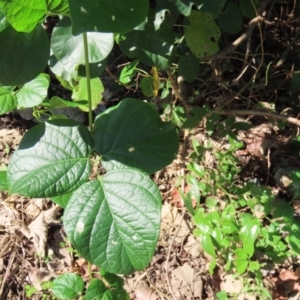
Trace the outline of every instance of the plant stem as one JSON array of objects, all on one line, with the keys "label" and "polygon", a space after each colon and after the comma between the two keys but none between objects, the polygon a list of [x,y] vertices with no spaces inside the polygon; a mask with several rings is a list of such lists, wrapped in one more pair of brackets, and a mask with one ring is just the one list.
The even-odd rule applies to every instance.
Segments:
[{"label": "plant stem", "polygon": [[89,119],[89,127],[91,134],[93,131],[93,124],[92,105],[91,86],[91,84],[89,60],[88,53],[89,55],[88,44],[87,34],[85,31],[83,34],[84,51],[85,59],[86,76],[87,82],[87,93],[88,97]]}]

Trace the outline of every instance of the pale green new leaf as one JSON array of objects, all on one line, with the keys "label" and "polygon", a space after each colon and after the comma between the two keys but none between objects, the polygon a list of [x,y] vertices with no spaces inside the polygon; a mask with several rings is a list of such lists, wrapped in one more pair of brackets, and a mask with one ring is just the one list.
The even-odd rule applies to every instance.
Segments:
[{"label": "pale green new leaf", "polygon": [[40,124],[26,132],[18,148],[12,156],[9,163],[7,175],[9,188],[11,193],[17,193],[31,197],[53,197],[71,192],[76,189],[87,180],[90,174],[91,167],[89,157],[92,150],[92,138],[86,127],[74,121],[57,119]]},{"label": "pale green new leaf", "polygon": [[45,74],[41,74],[31,81],[25,84],[22,88],[17,94],[18,109],[23,108],[33,107],[38,105],[41,104],[46,97],[48,93],[49,81],[49,76]]},{"label": "pale green new leaf", "polygon": [[[91,89],[92,101],[92,109],[95,109],[102,99],[102,93],[104,89],[103,85],[99,77],[97,77],[90,80]],[[72,98],[75,101],[86,100],[87,102],[88,98],[87,85],[87,79],[82,77],[79,81],[78,86],[77,86],[73,89]],[[80,105],[79,108],[84,111],[88,113],[88,106],[86,105]]]},{"label": "pale green new leaf", "polygon": [[74,246],[84,258],[108,272],[116,274],[127,274],[131,273],[135,270],[142,270],[147,266],[151,259],[155,250],[159,234],[160,228],[161,197],[158,189],[154,182],[147,176],[140,172],[133,170],[118,170],[109,172],[101,179],[88,182],[83,185],[73,193],[71,198],[68,203],[64,213],[64,227],[67,234]]},{"label": "pale green new leaf", "polygon": [[28,0],[11,0],[9,1],[2,1],[1,7],[2,11],[5,15],[8,21],[13,27],[16,31],[23,32],[29,32],[33,31],[37,24],[41,23],[43,21],[47,11],[46,1]]},{"label": "pale green new leaf", "polygon": [[127,32],[133,29],[145,20],[146,18],[149,7],[149,0],[116,0],[112,1],[102,0],[91,0],[87,1],[75,0],[69,0],[69,6],[72,19],[73,20],[72,29],[73,34],[77,35],[81,33],[94,31],[103,32],[122,33]]},{"label": "pale green new leaf", "polygon": [[178,141],[176,129],[170,122],[162,122],[159,115],[152,106],[142,101],[129,98],[121,101],[118,105],[107,110],[98,116],[95,121],[94,140],[95,138],[95,150],[102,155],[102,161],[103,167],[107,170],[111,170],[129,168],[135,168],[150,174],[156,172],[172,162],[178,150]]},{"label": "pale green new leaf", "polygon": [[[71,24],[71,20],[66,17],[60,21],[54,29],[51,41],[51,47],[54,54],[58,61],[63,65],[64,69],[70,72],[74,71],[76,67],[81,64],[85,64],[84,47],[82,34],[76,35],[77,36],[72,35]],[[89,49],[89,62],[93,63],[101,61],[111,52],[113,45],[114,41],[112,33],[87,32],[88,45]]]},{"label": "pale green new leaf", "polygon": [[43,72],[47,64],[49,56],[49,39],[46,32],[41,26],[37,26],[32,32],[28,33],[17,32],[10,26],[9,26],[0,33],[0,83],[6,85],[18,85],[23,84],[31,80]]}]

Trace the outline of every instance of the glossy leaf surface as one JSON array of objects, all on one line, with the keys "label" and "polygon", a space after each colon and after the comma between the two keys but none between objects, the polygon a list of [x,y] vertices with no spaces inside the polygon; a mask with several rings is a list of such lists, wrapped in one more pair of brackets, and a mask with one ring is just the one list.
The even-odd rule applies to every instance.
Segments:
[{"label": "glossy leaf surface", "polygon": [[94,135],[95,143],[95,150],[102,155],[102,164],[106,170],[111,170],[129,168],[133,168],[138,169],[150,174],[156,172],[172,162],[178,150],[178,141],[175,127],[171,123],[163,122],[157,112],[147,103],[134,99],[129,98],[121,101],[118,105],[104,112],[96,118]]},{"label": "glossy leaf surface", "polygon": [[136,270],[140,270],[146,267],[150,261],[154,252],[159,234],[160,224],[161,197],[158,189],[153,181],[147,176],[142,173],[132,170],[120,170],[109,172],[99,180],[87,182],[74,192],[67,205],[64,215],[64,226],[67,234],[74,246],[84,258],[108,272],[116,274],[128,274]]},{"label": "glossy leaf surface", "polygon": [[9,188],[11,193],[17,193],[31,197],[53,197],[73,191],[88,179],[91,167],[89,157],[92,147],[92,139],[88,130],[82,125],[74,121],[68,120],[54,120],[40,124],[26,132],[18,148],[12,156],[8,168],[8,180]]}]

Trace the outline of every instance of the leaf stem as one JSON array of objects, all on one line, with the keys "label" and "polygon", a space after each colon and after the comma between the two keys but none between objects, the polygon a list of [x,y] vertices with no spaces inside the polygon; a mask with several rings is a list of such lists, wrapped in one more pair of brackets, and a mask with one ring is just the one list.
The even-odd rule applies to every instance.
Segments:
[{"label": "leaf stem", "polygon": [[91,134],[93,131],[93,124],[92,105],[91,87],[90,68],[89,62],[89,58],[88,53],[89,55],[88,42],[87,34],[85,31],[83,34],[84,51],[85,59],[86,76],[87,80],[87,93],[88,97],[89,117],[89,127]]}]

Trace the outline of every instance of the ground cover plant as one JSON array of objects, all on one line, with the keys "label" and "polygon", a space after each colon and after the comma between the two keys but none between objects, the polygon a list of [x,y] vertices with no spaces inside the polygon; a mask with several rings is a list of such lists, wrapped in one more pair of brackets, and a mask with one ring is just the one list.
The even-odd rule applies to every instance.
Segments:
[{"label": "ground cover plant", "polygon": [[[172,197],[173,209],[181,210],[182,218],[190,219],[193,229],[182,238],[180,252],[186,239],[195,237],[203,250],[193,258],[195,262],[205,256],[208,276],[216,281],[208,291],[195,285],[189,289],[181,287],[182,282],[195,282],[194,277],[189,281],[180,273],[180,283],[173,283],[180,292],[173,290],[168,278],[169,272],[165,270],[170,295],[160,291],[160,298],[187,299],[224,299],[279,299],[283,294],[279,291],[285,281],[293,285],[286,294],[298,291],[297,263],[281,274],[271,288],[265,283],[266,266],[283,264],[284,260],[298,258],[300,247],[300,226],[296,211],[299,196],[298,137],[296,132],[288,143],[279,138],[271,139],[272,131],[289,130],[288,124],[299,126],[299,120],[284,113],[288,107],[295,116],[298,108],[295,98],[299,83],[296,50],[294,61],[297,71],[278,72],[293,46],[297,44],[298,33],[279,60],[270,50],[273,46],[264,41],[268,24],[263,27],[267,12],[276,12],[284,7],[299,13],[299,4],[292,5],[289,1],[205,1],[166,1],[130,0],[126,1],[28,0],[22,1],[0,1],[0,115],[28,109],[38,124],[27,131],[9,160],[8,166],[0,170],[0,189],[11,195],[17,194],[32,198],[49,198],[63,210],[62,220],[72,253],[88,262],[88,280],[73,272],[68,272],[41,286],[42,294],[31,285],[24,287],[23,295],[30,297],[69,299],[130,299],[124,287],[124,279],[115,274],[128,275],[147,268],[160,246],[161,214],[164,210],[159,175],[176,158],[181,140],[179,175],[174,179],[176,187]],[[103,102],[105,88],[100,76],[105,70],[115,81],[114,88],[124,92],[118,103],[94,115]],[[283,158],[283,147],[289,147],[295,151],[293,168],[287,169],[283,160],[280,166],[274,162]],[[71,120],[65,112],[66,107],[84,112],[88,120],[86,124]],[[110,70],[110,61],[116,52],[120,53],[125,62],[116,76]],[[288,89],[280,94],[280,101],[276,102],[278,76],[282,80],[283,75],[289,76]],[[216,283],[219,272],[227,275],[227,285]],[[66,93],[61,96],[53,88],[53,82]],[[35,243],[37,254],[43,256],[44,248]],[[249,45],[255,28],[255,42],[256,49]],[[241,116],[257,116],[253,123]],[[8,157],[11,147],[3,144]],[[176,192],[181,196],[179,201],[174,200]],[[101,269],[93,273],[91,265]],[[243,48],[243,41],[248,42],[247,48]],[[280,192],[275,192],[273,186],[279,187]],[[165,259],[168,266],[170,252]],[[268,176],[259,174],[264,169]],[[183,261],[178,269],[186,267]],[[268,117],[272,122],[263,122]]]}]

